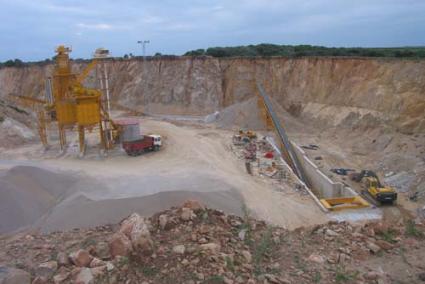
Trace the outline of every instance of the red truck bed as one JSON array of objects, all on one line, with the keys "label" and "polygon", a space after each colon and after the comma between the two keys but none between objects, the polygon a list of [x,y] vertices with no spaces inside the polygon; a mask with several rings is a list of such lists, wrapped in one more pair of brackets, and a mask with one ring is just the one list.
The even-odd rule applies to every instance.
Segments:
[{"label": "red truck bed", "polygon": [[143,152],[148,151],[152,151],[155,149],[154,144],[154,140],[152,137],[148,136],[144,136],[143,139],[132,141],[122,142],[122,146],[128,155],[133,156],[137,156],[142,154]]}]

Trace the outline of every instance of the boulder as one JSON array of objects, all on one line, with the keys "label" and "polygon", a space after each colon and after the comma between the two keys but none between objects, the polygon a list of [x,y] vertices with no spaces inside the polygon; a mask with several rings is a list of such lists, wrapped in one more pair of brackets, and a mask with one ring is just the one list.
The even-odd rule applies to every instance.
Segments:
[{"label": "boulder", "polygon": [[373,227],[374,233],[378,234],[382,234],[381,235],[389,231],[390,229],[390,227],[388,225],[381,222],[373,224],[370,225]]},{"label": "boulder", "polygon": [[55,284],[59,284],[65,282],[68,278],[70,275],[71,274],[65,271],[61,271],[61,272],[57,274],[53,277],[53,281]]},{"label": "boulder", "polygon": [[252,259],[252,256],[250,252],[246,250],[243,250],[242,253],[243,256],[248,263],[251,263]]},{"label": "boulder", "polygon": [[425,272],[420,273],[418,275],[418,279],[424,282],[425,282]]},{"label": "boulder", "polygon": [[188,208],[194,211],[203,210],[205,209],[205,206],[199,202],[195,200],[187,200],[183,205],[182,207],[187,208]]},{"label": "boulder", "polygon": [[91,269],[92,268],[97,267],[104,266],[107,264],[102,260],[97,258],[93,258],[90,264]]},{"label": "boulder", "polygon": [[48,278],[44,276],[36,276],[32,282],[32,284],[48,284]]},{"label": "boulder", "polygon": [[36,270],[36,275],[39,276],[47,278],[51,278],[57,270],[58,266],[58,263],[55,261],[50,261],[40,264]]},{"label": "boulder", "polygon": [[158,220],[160,228],[163,230],[165,229],[168,222],[168,216],[164,214],[163,214],[159,216],[159,222]]},{"label": "boulder", "polygon": [[106,267],[107,271],[111,271],[115,269],[115,267],[112,262],[108,261],[107,263],[106,261]]},{"label": "boulder", "polygon": [[322,256],[318,254],[312,253],[314,254],[311,254],[308,258],[309,261],[314,262],[319,264],[323,264],[325,262],[325,258]]},{"label": "boulder", "polygon": [[78,250],[78,251],[71,253],[69,257],[73,263],[77,266],[82,267],[88,267],[91,262],[93,258],[86,250],[82,249]]},{"label": "boulder", "polygon": [[102,265],[104,266],[100,266],[91,268],[91,272],[94,278],[104,275],[107,270],[107,269],[106,265]]},{"label": "boulder", "polygon": [[183,221],[187,221],[191,220],[196,217],[196,215],[193,211],[192,209],[188,208],[184,208],[186,207],[182,208],[181,217],[181,218]]},{"label": "boulder", "polygon": [[74,281],[75,284],[93,284],[94,282],[94,277],[92,273],[90,268],[82,268],[78,274],[77,275]]},{"label": "boulder", "polygon": [[133,250],[131,242],[125,234],[121,232],[117,232],[112,236],[110,241],[109,244],[110,252],[112,256],[112,257],[121,256],[125,256],[129,254]]},{"label": "boulder", "polygon": [[172,250],[174,253],[183,255],[184,254],[186,249],[184,245],[178,245],[174,246]]},{"label": "boulder", "polygon": [[378,253],[381,249],[378,245],[373,242],[369,241],[366,244],[367,248],[373,253]]},{"label": "boulder", "polygon": [[336,232],[332,230],[328,229],[326,229],[325,234],[330,237],[335,237],[340,235]]},{"label": "boulder", "polygon": [[121,226],[119,232],[123,233],[124,234],[129,238],[131,239],[131,233],[133,230],[133,228],[136,224],[145,223],[145,221],[143,217],[136,213],[133,213],[126,219],[122,221]]},{"label": "boulder", "polygon": [[66,253],[62,252],[59,252],[56,259],[57,261],[58,266],[66,266],[70,264],[69,257]]},{"label": "boulder", "polygon": [[382,240],[378,240],[376,241],[376,245],[378,245],[381,249],[386,250],[390,250],[394,248],[394,245],[386,241]]},{"label": "boulder", "polygon": [[248,230],[246,229],[241,229],[243,230],[239,231],[238,236],[240,240],[244,241],[245,239],[246,234]]},{"label": "boulder", "polygon": [[130,239],[134,250],[136,250],[144,255],[151,255],[153,252],[153,242],[151,238],[151,235],[149,230],[148,225],[144,218],[138,218],[133,225],[133,226],[132,230],[130,234]]},{"label": "boulder", "polygon": [[31,277],[29,273],[23,270],[4,266],[0,266],[0,283],[3,284],[30,284],[31,282]]},{"label": "boulder", "polygon": [[381,277],[380,273],[375,271],[370,271],[366,273],[362,276],[367,280],[376,280]]},{"label": "boulder", "polygon": [[53,281],[55,284],[59,284],[64,282],[68,279],[69,275],[69,272],[64,272],[64,271],[59,273],[54,276],[53,277]]},{"label": "boulder", "polygon": [[203,251],[207,251],[212,253],[215,254],[219,252],[221,248],[222,247],[218,244],[214,243],[206,243],[208,244],[204,244],[200,245],[200,249]]},{"label": "boulder", "polygon": [[96,254],[98,258],[105,260],[106,259],[110,259],[111,257],[111,255],[108,243],[102,241],[102,242],[97,243],[95,247]]}]

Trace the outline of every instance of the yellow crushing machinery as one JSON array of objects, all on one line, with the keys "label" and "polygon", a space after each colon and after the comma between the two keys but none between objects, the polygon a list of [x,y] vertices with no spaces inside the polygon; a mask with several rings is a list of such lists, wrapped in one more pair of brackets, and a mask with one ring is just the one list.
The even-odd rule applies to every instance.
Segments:
[{"label": "yellow crushing machinery", "polygon": [[[78,131],[80,156],[85,153],[85,135],[86,131],[97,131],[99,139],[100,149],[104,150],[111,149],[119,136],[120,131],[120,127],[113,122],[110,117],[110,109],[108,79],[105,65],[99,66],[102,61],[108,58],[109,51],[105,49],[97,49],[94,54],[94,58],[81,73],[74,73],[72,69],[71,61],[69,57],[70,48],[61,45],[56,48],[55,64],[52,76],[47,80],[46,87],[46,96],[45,101],[31,97],[19,96],[18,99],[34,104],[43,105],[37,109],[37,120],[39,136],[43,144],[47,147],[48,145],[47,128],[50,123],[57,123],[58,134],[61,152],[65,150],[67,144],[66,131]],[[98,67],[100,73],[100,84],[102,89],[88,88],[82,84],[91,71]]]}]

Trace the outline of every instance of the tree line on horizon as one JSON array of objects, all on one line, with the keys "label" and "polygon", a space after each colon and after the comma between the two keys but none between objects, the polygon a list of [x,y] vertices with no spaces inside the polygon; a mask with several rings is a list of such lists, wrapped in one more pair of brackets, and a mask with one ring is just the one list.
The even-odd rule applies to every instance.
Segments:
[{"label": "tree line on horizon", "polygon": [[[323,56],[350,57],[373,57],[396,58],[425,58],[425,47],[400,47],[378,48],[350,47],[330,47],[306,45],[287,45],[265,44],[252,45],[227,47],[213,47],[205,49],[197,49],[186,52],[183,56],[190,56],[194,57],[203,56],[208,56],[220,58],[229,57],[288,57],[292,58],[296,57]],[[29,62],[25,62],[19,59],[8,60],[4,62],[0,62],[0,68],[5,67],[19,67],[35,65],[45,65],[53,62],[54,58],[49,58],[41,61]],[[180,57],[173,55],[164,55],[157,53],[153,56],[148,56],[147,59],[162,57],[173,58]],[[144,57],[138,56],[133,56],[131,53],[115,59],[129,59],[133,58],[140,59]],[[89,59],[73,59],[77,62],[85,62]]]},{"label": "tree line on horizon", "polygon": [[227,47],[213,47],[205,49],[198,49],[186,52],[184,56],[201,56],[224,57],[270,57],[274,56],[289,57],[322,56],[339,56],[362,57],[383,57],[406,58],[425,58],[425,47],[405,47],[383,48],[344,47],[330,47],[306,45],[287,45],[265,44],[257,44],[259,45],[254,45]]}]

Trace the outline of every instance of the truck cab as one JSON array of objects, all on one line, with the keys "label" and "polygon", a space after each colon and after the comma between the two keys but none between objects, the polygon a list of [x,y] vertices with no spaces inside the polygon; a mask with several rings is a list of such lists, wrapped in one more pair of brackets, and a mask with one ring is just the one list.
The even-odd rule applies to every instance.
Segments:
[{"label": "truck cab", "polygon": [[161,137],[162,136],[153,134],[148,136],[153,139],[153,141],[154,149],[156,150],[160,150],[158,149],[162,146],[162,142]]}]

